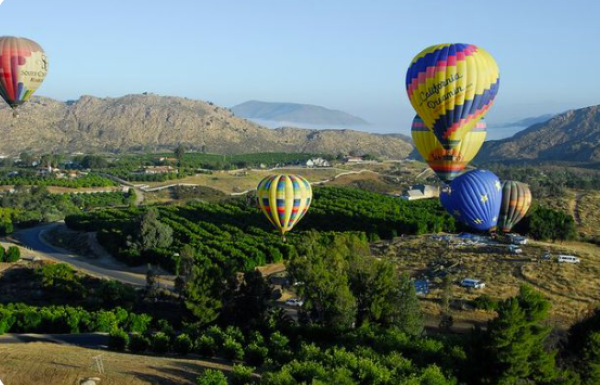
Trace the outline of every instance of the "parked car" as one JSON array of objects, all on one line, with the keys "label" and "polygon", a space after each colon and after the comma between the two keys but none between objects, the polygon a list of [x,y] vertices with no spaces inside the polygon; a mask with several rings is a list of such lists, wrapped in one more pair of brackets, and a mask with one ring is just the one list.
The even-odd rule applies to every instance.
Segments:
[{"label": "parked car", "polygon": [[480,280],[476,279],[466,278],[461,281],[460,285],[464,287],[479,289],[483,288],[485,287],[485,283],[484,283]]},{"label": "parked car", "polygon": [[542,261],[543,260],[552,260],[553,257],[552,256],[550,253],[546,253],[541,256]]},{"label": "parked car", "polygon": [[580,258],[574,256],[568,255],[559,255],[557,261],[560,263],[579,263],[581,262]]},{"label": "parked car", "polygon": [[285,304],[288,306],[296,307],[300,307],[303,306],[303,300],[296,298],[292,298],[287,300],[286,299]]},{"label": "parked car", "polygon": [[509,245],[509,247],[508,247],[511,254],[522,254],[523,252],[523,250],[517,246],[515,245]]}]

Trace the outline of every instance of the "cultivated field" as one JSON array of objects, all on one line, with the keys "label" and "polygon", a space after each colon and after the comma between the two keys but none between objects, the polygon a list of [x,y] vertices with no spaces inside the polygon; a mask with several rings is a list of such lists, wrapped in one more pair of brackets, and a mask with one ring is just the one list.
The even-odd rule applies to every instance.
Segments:
[{"label": "cultivated field", "polygon": [[[229,366],[213,362],[165,357],[155,357],[140,355],[135,355],[87,349],[71,346],[37,342],[26,344],[0,344],[0,380],[7,385],[31,385],[35,384],[52,385],[75,385],[87,377],[97,377],[101,379],[99,385],[136,385],[149,384],[172,385],[190,385],[195,384],[195,377],[206,368],[229,370]],[[93,358],[101,354],[105,374],[99,374]]]}]

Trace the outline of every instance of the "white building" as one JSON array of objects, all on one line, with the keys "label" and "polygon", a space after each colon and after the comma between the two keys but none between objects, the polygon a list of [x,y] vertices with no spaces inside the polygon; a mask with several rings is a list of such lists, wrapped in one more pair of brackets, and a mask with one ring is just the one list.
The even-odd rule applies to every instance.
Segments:
[{"label": "white building", "polygon": [[331,163],[326,160],[322,158],[312,158],[314,159],[309,159],[306,163],[306,167],[331,167]]},{"label": "white building", "polygon": [[439,197],[439,187],[431,185],[420,184],[413,186],[404,193],[401,197],[402,199],[411,201],[414,200],[434,198]]}]

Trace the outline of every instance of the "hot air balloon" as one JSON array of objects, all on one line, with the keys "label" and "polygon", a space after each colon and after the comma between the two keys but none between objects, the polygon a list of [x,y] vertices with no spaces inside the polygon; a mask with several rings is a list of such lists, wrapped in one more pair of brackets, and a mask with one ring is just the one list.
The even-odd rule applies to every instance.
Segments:
[{"label": "hot air balloon", "polygon": [[48,60],[41,46],[29,39],[13,37],[0,37],[0,95],[9,105],[13,110],[14,117],[17,117],[16,108],[29,100],[31,96],[41,85],[47,73],[48,67]]},{"label": "hot air balloon", "polygon": [[434,133],[444,148],[449,149],[457,147],[465,134],[474,128],[477,122],[486,114],[497,94],[499,86],[499,69],[493,57],[486,51],[479,47],[468,44],[439,44],[425,49],[414,58],[407,72],[406,79],[406,88],[410,102],[427,127]]},{"label": "hot air balloon", "polygon": [[294,175],[285,175],[272,175],[265,178],[260,182],[257,188],[257,197],[260,208],[269,220],[281,232],[284,242],[286,232],[290,231],[306,214],[311,203],[312,195],[312,190],[309,182],[304,178]]},{"label": "hot air balloon", "polygon": [[499,227],[504,232],[510,232],[513,227],[525,216],[531,205],[532,201],[532,195],[528,185],[517,181],[504,181],[502,184],[502,198],[499,219]]},{"label": "hot air balloon", "polygon": [[446,149],[442,146],[433,133],[424,124],[422,120],[419,116],[415,116],[413,121],[411,130],[412,138],[416,148],[428,164],[443,182],[447,182],[452,180],[461,173],[480,150],[485,140],[487,133],[485,121],[481,119],[472,130],[466,134],[456,147],[452,149]]},{"label": "hot air balloon", "polygon": [[491,230],[495,230],[498,220],[502,196],[502,185],[498,177],[490,171],[484,170],[472,170],[461,175],[454,179],[447,188],[448,190],[442,193],[440,198],[442,204],[451,215],[466,225],[474,229],[482,231]]}]

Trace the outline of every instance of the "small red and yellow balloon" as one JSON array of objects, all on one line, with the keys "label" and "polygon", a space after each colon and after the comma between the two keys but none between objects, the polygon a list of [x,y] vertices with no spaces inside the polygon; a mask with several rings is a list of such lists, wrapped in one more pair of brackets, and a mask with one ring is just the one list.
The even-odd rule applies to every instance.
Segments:
[{"label": "small red and yellow balloon", "polygon": [[0,95],[8,104],[13,110],[14,117],[18,116],[16,108],[28,101],[34,92],[40,87],[46,76],[48,69],[48,59],[42,47],[34,41],[24,38],[6,36],[0,38]]}]

